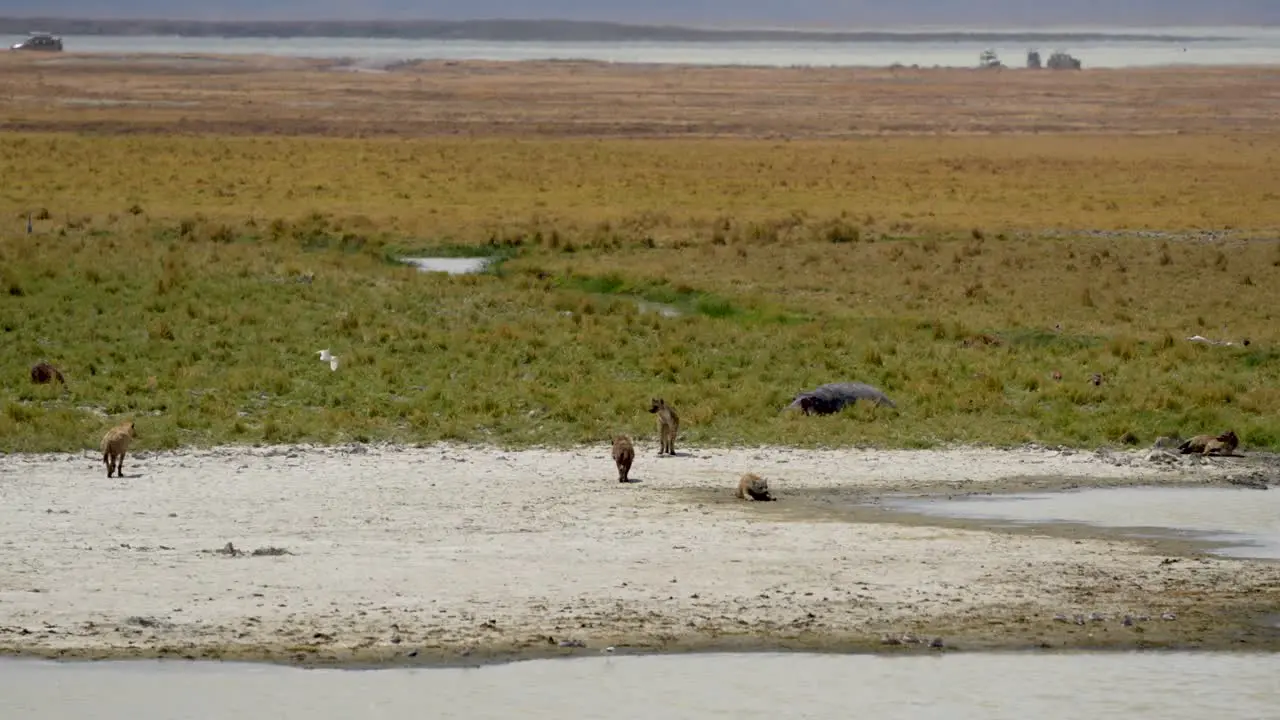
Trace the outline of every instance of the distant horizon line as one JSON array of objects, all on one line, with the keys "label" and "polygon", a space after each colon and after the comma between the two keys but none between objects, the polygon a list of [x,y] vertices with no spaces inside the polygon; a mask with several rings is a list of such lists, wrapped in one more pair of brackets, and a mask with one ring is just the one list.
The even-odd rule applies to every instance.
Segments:
[{"label": "distant horizon line", "polygon": [[983,39],[1164,41],[1175,42],[1240,39],[1232,36],[1147,33],[1132,33],[1134,27],[1156,31],[1171,29],[1248,29],[1280,27],[1280,23],[1214,24],[1109,24],[1017,25],[997,26],[990,24],[889,24],[870,26],[795,24],[664,24],[562,19],[479,18],[466,20],[400,19],[220,20],[151,17],[107,18],[84,16],[26,16],[0,15],[0,32],[43,32],[90,35],[129,35],[164,34],[229,37],[325,37],[322,30],[344,30],[336,37],[352,37],[354,32],[369,38],[484,40],[579,41],[661,40],[676,41],[717,40],[757,40],[864,41],[880,39],[929,40]]},{"label": "distant horizon line", "polygon": [[1076,28],[1094,30],[1106,28],[1227,28],[1280,27],[1280,21],[1239,21],[1232,23],[1210,22],[1108,22],[1094,21],[1034,23],[964,22],[894,22],[873,24],[853,22],[820,21],[788,23],[764,23],[728,21],[710,23],[663,21],[635,21],[572,19],[559,17],[474,17],[462,19],[447,19],[427,17],[301,18],[210,18],[151,16],[109,17],[86,14],[39,15],[0,14],[0,21],[88,22],[123,22],[217,24],[287,24],[308,23],[331,24],[395,23],[442,24],[543,23],[608,26],[632,28],[681,29],[722,31],[839,32],[876,31],[906,28],[925,30],[968,31],[985,31],[989,29],[1028,30],[1039,28],[1058,29]]}]

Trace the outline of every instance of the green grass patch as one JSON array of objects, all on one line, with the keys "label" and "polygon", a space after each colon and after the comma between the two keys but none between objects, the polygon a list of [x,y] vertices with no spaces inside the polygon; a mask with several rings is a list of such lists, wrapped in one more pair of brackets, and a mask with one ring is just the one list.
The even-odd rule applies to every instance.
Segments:
[{"label": "green grass patch", "polygon": [[675,286],[663,280],[651,281],[625,279],[618,272],[597,276],[570,274],[557,279],[556,285],[561,288],[574,289],[589,293],[635,298],[672,308],[686,314],[698,314],[713,318],[731,318],[743,315],[745,311],[726,298],[684,286]]},{"label": "green grass patch", "polygon": [[[590,294],[642,301],[657,307],[652,309],[663,309],[684,315],[699,315],[714,319],[785,324],[796,324],[813,321],[813,317],[757,302],[749,306],[724,296],[661,280],[626,279],[620,273],[613,272],[596,276],[569,273],[555,278],[552,284],[560,290],[575,290]],[[535,268],[526,272],[546,275],[544,271]]]},{"label": "green grass patch", "polygon": [[[465,440],[507,445],[601,443],[615,430],[653,438],[647,399],[661,394],[681,411],[683,442],[932,447],[948,443],[1114,445],[1234,428],[1247,449],[1280,449],[1280,244],[1234,236],[1226,242],[1176,231],[1250,221],[1253,237],[1274,237],[1263,192],[1268,155],[1234,141],[1168,140],[942,139],[819,143],[440,140],[331,142],[317,139],[84,137],[15,136],[0,160],[0,217],[10,218],[0,245],[0,451],[95,448],[104,428],[126,416],[137,419],[140,450],[220,443]],[[900,410],[806,418],[778,412],[800,390],[836,380],[864,381],[885,389]],[[423,273],[398,261],[403,256],[490,257],[486,272],[470,275]],[[38,360],[52,361],[67,376],[68,386],[31,386],[28,370]],[[1070,229],[1155,227],[1169,235],[1067,233]],[[1216,348],[1185,341],[1194,334],[1251,345]],[[322,347],[341,357],[337,373],[317,359]],[[675,316],[643,310],[639,302],[673,306]]]},{"label": "green grass patch", "polygon": [[[0,396],[0,449],[11,452],[94,448],[104,428],[124,417],[137,418],[140,449],[233,443],[463,440],[522,445],[602,442],[614,430],[647,437],[654,431],[644,404],[655,394],[668,398],[682,412],[684,441],[693,444],[778,442],[813,447],[858,444],[924,448],[952,442],[1013,444],[1030,441],[1082,444],[1150,442],[1157,434],[1235,428],[1248,447],[1276,447],[1277,364],[1268,350],[1131,340],[1127,331],[1110,339],[1019,329],[993,333],[1000,343],[975,342],[965,318],[861,317],[818,302],[811,318],[755,322],[796,301],[783,293],[722,294],[615,270],[593,275],[541,272],[561,251],[535,248],[522,251],[521,270],[500,276],[427,274],[384,262],[391,240],[353,244],[302,241],[317,234],[261,231],[261,221],[230,228],[235,242],[224,242],[221,221],[198,221],[172,238],[173,225],[87,226],[44,238],[6,237],[0,244],[0,274],[7,292],[0,306],[0,364],[7,378]],[[835,380],[860,380],[882,387],[901,406],[897,412],[858,407],[833,417],[805,418],[779,412],[798,391]],[[26,370],[44,358],[66,374],[68,386],[31,386]],[[689,311],[674,318],[637,309],[633,296]],[[586,265],[617,261],[615,250],[591,250],[578,254]],[[324,347],[341,357],[335,373],[314,354]],[[323,231],[331,239],[349,231],[338,223]],[[1101,388],[1087,382],[1093,371],[1107,376]],[[829,252],[841,253],[846,244],[822,242]],[[43,242],[56,243],[58,253],[41,252]]]}]

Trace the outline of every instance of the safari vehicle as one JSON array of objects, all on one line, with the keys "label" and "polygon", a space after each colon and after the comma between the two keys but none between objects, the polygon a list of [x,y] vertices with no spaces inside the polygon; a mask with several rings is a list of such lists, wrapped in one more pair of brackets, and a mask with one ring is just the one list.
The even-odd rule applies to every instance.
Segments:
[{"label": "safari vehicle", "polygon": [[63,50],[63,43],[61,38],[50,33],[42,32],[30,32],[28,38],[11,46],[10,50],[24,50],[47,51],[59,52]]}]

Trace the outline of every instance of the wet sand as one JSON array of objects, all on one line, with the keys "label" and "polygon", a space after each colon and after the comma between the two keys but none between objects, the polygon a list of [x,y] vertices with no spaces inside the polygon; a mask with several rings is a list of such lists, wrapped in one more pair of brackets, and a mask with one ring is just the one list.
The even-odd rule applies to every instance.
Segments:
[{"label": "wet sand", "polygon": [[[356,666],[455,664],[576,654],[786,649],[893,652],[1011,649],[1280,649],[1280,563],[1209,556],[1192,543],[1134,540],[1100,528],[1001,528],[987,522],[911,516],[862,505],[890,493],[972,493],[1074,486],[1226,483],[1236,477],[1275,474],[1275,457],[1149,459],[1146,451],[1096,453],[1039,448],[905,451],[687,448],[675,458],[657,458],[655,444],[641,442],[631,484],[619,485],[606,448],[513,451],[455,446],[219,449],[130,455],[125,478],[106,478],[100,459],[85,455],[6,456],[0,464],[0,521],[6,529],[0,554],[0,653],[60,658],[187,657]],[[731,490],[746,470],[765,475],[780,499],[772,504],[737,501]]]}]

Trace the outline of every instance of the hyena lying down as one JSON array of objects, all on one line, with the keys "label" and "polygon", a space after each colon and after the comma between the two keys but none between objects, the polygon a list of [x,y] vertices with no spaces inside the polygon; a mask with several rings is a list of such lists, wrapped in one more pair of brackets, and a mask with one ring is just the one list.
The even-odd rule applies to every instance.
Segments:
[{"label": "hyena lying down", "polygon": [[740,478],[736,493],[737,498],[746,500],[763,501],[771,501],[775,500],[768,487],[767,480],[753,473],[746,473]]},{"label": "hyena lying down", "polygon": [[1231,429],[1217,436],[1205,435],[1196,436],[1182,443],[1178,448],[1182,454],[1225,455],[1232,455],[1239,445],[1238,437]]}]

